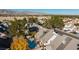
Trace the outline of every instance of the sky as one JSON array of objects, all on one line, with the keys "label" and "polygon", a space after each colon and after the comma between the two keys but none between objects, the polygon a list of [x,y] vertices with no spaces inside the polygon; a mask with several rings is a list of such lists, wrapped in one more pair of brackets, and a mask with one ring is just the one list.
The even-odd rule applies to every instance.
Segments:
[{"label": "sky", "polygon": [[49,14],[59,14],[72,15],[79,15],[79,9],[15,9],[13,10],[19,11],[23,11],[36,12]]}]

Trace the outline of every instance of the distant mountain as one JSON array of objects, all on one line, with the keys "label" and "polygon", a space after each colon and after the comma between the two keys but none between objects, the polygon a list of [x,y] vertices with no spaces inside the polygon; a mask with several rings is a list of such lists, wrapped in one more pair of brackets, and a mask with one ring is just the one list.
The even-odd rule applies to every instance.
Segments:
[{"label": "distant mountain", "polygon": [[24,11],[18,11],[7,9],[0,9],[0,15],[47,15],[49,14],[41,13],[34,12]]},{"label": "distant mountain", "polygon": [[5,9],[0,9],[0,14],[12,14],[17,12],[15,11]]},{"label": "distant mountain", "polygon": [[14,9],[15,10],[11,9],[0,9],[0,15],[56,15],[60,16],[58,15],[65,16],[79,16],[79,15],[75,15],[71,14],[72,15],[68,14],[70,15],[66,14],[50,14],[46,13],[36,12],[24,11],[18,11]]}]

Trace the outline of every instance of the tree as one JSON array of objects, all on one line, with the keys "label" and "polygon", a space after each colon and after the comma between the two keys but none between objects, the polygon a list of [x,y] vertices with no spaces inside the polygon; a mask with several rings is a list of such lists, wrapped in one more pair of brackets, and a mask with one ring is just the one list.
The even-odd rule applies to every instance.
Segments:
[{"label": "tree", "polygon": [[52,25],[50,23],[51,19],[45,19],[45,23],[42,25],[47,28],[52,28]]},{"label": "tree", "polygon": [[27,39],[26,39],[22,36],[18,37],[20,38],[16,37],[13,37],[13,42],[11,43],[10,50],[28,50],[29,49],[29,45],[28,44]]},{"label": "tree", "polygon": [[30,17],[29,16],[29,21],[27,22],[32,23],[37,23],[38,19],[37,21],[37,17],[32,17],[34,16]]},{"label": "tree", "polygon": [[53,28],[57,28],[62,29],[64,25],[64,23],[62,19],[60,18],[62,17],[56,16],[52,16],[51,19],[48,20],[44,23],[46,23],[46,27]]},{"label": "tree", "polygon": [[14,21],[10,20],[12,21],[8,21],[12,24],[9,26],[9,30],[7,31],[11,32],[9,33],[15,36],[18,35],[16,36],[23,35],[24,35],[25,28],[24,27],[27,22],[24,18],[23,20],[18,19],[20,20],[15,19]]},{"label": "tree", "polygon": [[[64,23],[62,19],[58,16],[54,16],[50,22],[50,23],[52,26],[53,28],[57,28],[62,29],[64,25]],[[51,22],[52,22],[53,23],[51,23]]]},{"label": "tree", "polygon": [[24,17],[22,22],[24,26],[27,22],[27,19],[25,18]]},{"label": "tree", "polygon": [[17,22],[13,21],[8,21],[12,24],[10,25],[8,30],[11,35],[16,35],[17,34],[16,30],[17,32]]}]

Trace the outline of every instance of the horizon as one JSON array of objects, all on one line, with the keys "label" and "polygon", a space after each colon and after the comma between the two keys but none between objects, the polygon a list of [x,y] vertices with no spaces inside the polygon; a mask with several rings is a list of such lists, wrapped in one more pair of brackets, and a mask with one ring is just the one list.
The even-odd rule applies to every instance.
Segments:
[{"label": "horizon", "polygon": [[30,12],[42,13],[49,14],[54,14],[58,15],[56,14],[61,15],[79,15],[79,9],[11,9],[13,10],[21,12],[25,12],[23,11],[27,12],[25,11]]}]

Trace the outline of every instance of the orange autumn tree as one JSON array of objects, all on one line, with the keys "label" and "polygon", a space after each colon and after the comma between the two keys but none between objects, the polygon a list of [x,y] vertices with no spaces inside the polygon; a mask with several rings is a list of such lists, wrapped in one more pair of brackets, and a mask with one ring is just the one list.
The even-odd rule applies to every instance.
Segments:
[{"label": "orange autumn tree", "polygon": [[25,40],[23,36],[18,37],[20,38],[14,37],[13,36],[13,41],[10,47],[11,50],[28,50],[29,49],[28,44],[26,38]]},{"label": "orange autumn tree", "polygon": [[23,20],[17,19],[15,17],[14,21],[8,21],[12,24],[8,27],[11,27],[7,30],[9,30],[10,34],[12,34],[13,38],[12,37],[13,41],[11,44],[10,49],[13,50],[27,50],[28,48],[27,38],[26,40],[24,37],[24,32],[26,29],[24,27],[27,22],[28,21],[24,18]]}]

